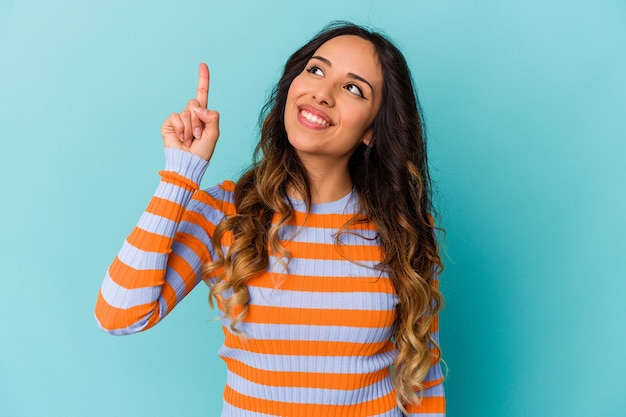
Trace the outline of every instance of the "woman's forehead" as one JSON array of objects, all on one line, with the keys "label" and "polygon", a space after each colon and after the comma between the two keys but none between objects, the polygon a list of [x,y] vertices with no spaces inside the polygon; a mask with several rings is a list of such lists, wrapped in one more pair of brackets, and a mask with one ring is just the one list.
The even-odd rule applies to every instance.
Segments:
[{"label": "woman's forehead", "polygon": [[348,73],[354,73],[366,78],[371,82],[376,83],[382,82],[382,71],[378,54],[373,44],[367,40],[355,35],[342,35],[330,39],[320,46],[313,55],[313,57],[321,57],[328,61],[332,67],[340,71]]}]

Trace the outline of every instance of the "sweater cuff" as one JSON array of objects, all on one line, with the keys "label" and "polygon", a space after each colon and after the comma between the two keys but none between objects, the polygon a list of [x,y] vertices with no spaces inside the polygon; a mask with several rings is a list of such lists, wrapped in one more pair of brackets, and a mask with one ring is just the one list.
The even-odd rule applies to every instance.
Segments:
[{"label": "sweater cuff", "polygon": [[209,162],[189,152],[174,148],[168,148],[164,148],[166,159],[165,171],[172,171],[188,179],[197,184],[200,184],[200,182]]}]

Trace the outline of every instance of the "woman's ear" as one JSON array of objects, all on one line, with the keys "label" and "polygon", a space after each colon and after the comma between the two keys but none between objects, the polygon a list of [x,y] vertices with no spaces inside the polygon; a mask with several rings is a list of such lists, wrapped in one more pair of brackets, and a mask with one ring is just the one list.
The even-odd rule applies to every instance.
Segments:
[{"label": "woman's ear", "polygon": [[366,146],[370,146],[370,144],[372,136],[372,130],[370,127],[364,134],[363,138],[362,139],[362,144],[363,142]]}]

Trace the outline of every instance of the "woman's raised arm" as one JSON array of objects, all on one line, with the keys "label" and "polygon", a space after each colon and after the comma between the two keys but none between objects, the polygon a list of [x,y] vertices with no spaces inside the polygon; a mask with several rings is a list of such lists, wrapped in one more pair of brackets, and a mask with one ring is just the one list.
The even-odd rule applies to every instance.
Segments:
[{"label": "woman's raised arm", "polygon": [[192,200],[212,154],[219,134],[219,117],[217,112],[207,110],[209,75],[207,64],[201,64],[196,99],[190,100],[183,112],[171,114],[162,125],[162,133],[165,147],[166,167],[160,173],[162,178],[148,206],[107,271],[98,296],[95,312],[96,318],[102,329],[109,333],[119,335],[139,332],[156,324],[202,280],[202,267],[210,258],[211,242],[210,237],[215,224],[220,220],[220,213],[199,200]]}]

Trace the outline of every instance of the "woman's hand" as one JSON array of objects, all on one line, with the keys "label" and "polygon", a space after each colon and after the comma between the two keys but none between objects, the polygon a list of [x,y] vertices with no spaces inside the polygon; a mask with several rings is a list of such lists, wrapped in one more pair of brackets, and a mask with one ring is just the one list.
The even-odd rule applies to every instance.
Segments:
[{"label": "woman's hand", "polygon": [[212,156],[219,134],[219,116],[218,112],[207,109],[210,77],[208,66],[204,63],[200,63],[199,76],[196,98],[189,101],[185,109],[179,113],[172,113],[164,122],[161,129],[165,147],[176,148],[190,152],[208,161]]}]

